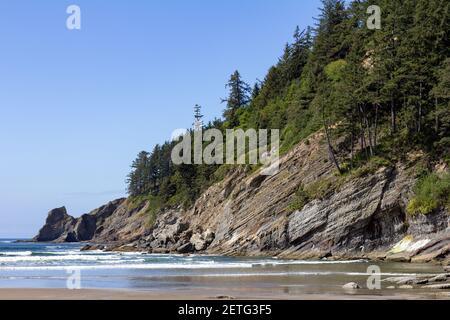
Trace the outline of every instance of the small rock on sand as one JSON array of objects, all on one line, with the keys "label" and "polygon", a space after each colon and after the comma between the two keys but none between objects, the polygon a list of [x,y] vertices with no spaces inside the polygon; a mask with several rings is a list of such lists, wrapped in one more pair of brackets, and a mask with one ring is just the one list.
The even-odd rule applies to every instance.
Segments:
[{"label": "small rock on sand", "polygon": [[343,287],[343,289],[352,289],[350,290],[360,289],[360,287],[357,283],[351,282],[352,283],[345,284]]},{"label": "small rock on sand", "polygon": [[235,297],[223,295],[224,296],[217,296],[216,299],[221,300],[235,300]]},{"label": "small rock on sand", "polygon": [[413,289],[413,286],[409,285],[403,285],[398,288],[400,289]]}]

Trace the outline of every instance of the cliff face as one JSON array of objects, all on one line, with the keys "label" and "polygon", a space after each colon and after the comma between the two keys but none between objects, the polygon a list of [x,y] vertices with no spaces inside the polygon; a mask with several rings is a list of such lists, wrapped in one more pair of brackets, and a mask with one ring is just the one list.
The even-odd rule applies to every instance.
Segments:
[{"label": "cliff face", "polygon": [[71,229],[75,223],[75,219],[67,214],[66,207],[54,209],[49,212],[45,225],[41,229],[38,234],[33,240],[38,242],[59,241],[65,241],[69,242],[73,239],[70,239],[69,234]]},{"label": "cliff face", "polygon": [[[445,210],[426,216],[411,217],[404,212],[416,180],[409,169],[410,164],[399,165],[394,168],[381,168],[360,176],[336,177],[332,164],[327,159],[327,151],[322,134],[317,134],[282,157],[279,174],[272,176],[262,176],[258,172],[250,174],[241,169],[236,169],[223,181],[209,188],[190,210],[172,209],[161,214],[151,229],[146,228],[146,204],[131,210],[128,201],[122,198],[79,219],[74,219],[62,214],[55,219],[52,213],[36,240],[88,240],[100,243],[114,243],[113,248],[121,250],[144,250],[154,252],[177,252],[181,253],[200,252],[233,255],[273,255],[292,258],[357,258],[364,257],[389,259],[401,261],[448,261],[450,245],[450,215]],[[299,188],[309,188],[315,190],[313,199],[297,211],[292,205],[297,198]],[[59,231],[46,234],[50,229]],[[53,239],[47,235],[58,236]]]},{"label": "cliff face", "polygon": [[[151,235],[135,245],[151,249],[186,252],[186,242],[205,247],[207,253],[235,255],[272,255],[291,258],[321,258],[325,257],[346,258],[382,258],[406,261],[421,257],[422,253],[432,252],[436,255],[433,259],[446,259],[450,235],[449,228],[450,216],[445,210],[426,216],[410,217],[405,209],[416,181],[407,164],[393,168],[383,168],[359,177],[340,178],[335,175],[333,165],[327,160],[327,150],[321,134],[317,134],[282,158],[280,172],[274,176],[265,177],[256,173],[249,176],[241,170],[236,171],[223,181],[207,190],[191,210],[185,212],[174,210],[160,216]],[[299,210],[293,211],[291,206],[300,187],[315,186],[320,196]]]},{"label": "cliff face", "polygon": [[95,210],[88,214],[83,215],[77,219],[68,215],[65,207],[60,208],[50,211],[45,224],[38,234],[33,240],[39,242],[77,242],[88,241],[98,237],[102,234],[106,220],[127,200],[125,199],[120,199],[111,202],[104,206]]}]

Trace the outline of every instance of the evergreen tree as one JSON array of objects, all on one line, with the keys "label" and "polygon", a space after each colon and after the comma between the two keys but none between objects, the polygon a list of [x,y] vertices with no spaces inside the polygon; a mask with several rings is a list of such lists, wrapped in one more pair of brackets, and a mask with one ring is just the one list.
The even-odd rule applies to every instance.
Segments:
[{"label": "evergreen tree", "polygon": [[433,114],[435,131],[437,135],[438,140],[434,146],[445,149],[442,151],[448,154],[450,151],[450,58],[447,58],[442,65],[438,72],[438,81],[431,93],[434,98],[435,104],[435,108],[432,114]]},{"label": "evergreen tree", "polygon": [[302,75],[303,69],[307,62],[309,57],[312,44],[312,29],[313,28],[309,27],[305,30],[301,31],[297,25],[297,27],[293,35],[294,41],[292,44],[286,44],[285,50],[283,56],[280,61],[278,65],[283,75],[283,81],[281,85],[285,86],[291,82],[292,80],[297,79]]},{"label": "evergreen tree", "polygon": [[251,100],[253,101],[260,93],[261,90],[260,85],[258,82],[256,82],[252,90],[252,96]]},{"label": "evergreen tree", "polygon": [[345,22],[348,18],[348,15],[346,10],[344,1],[340,0],[322,0],[323,7],[319,16],[315,31],[316,35],[314,45],[313,55],[311,56],[312,70],[314,76],[318,77],[322,72],[324,67],[329,63],[335,60],[340,59],[345,57],[348,51],[348,45],[345,40],[346,35]]},{"label": "evergreen tree", "polygon": [[229,95],[227,99],[223,99],[222,102],[226,102],[227,106],[223,114],[228,127],[230,128],[239,127],[239,122],[238,111],[242,108],[247,105],[250,100],[250,96],[251,90],[248,84],[243,81],[239,71],[235,71],[231,76],[226,87],[229,88]]},{"label": "evergreen tree", "polygon": [[[283,54],[274,66],[270,68],[262,82],[257,82],[251,91],[237,70],[231,77],[227,85],[229,92],[224,113],[225,121],[216,120],[208,124],[205,128],[216,128],[223,131],[228,128],[279,128],[282,132],[282,150],[287,151],[302,139],[319,130],[324,130],[330,160],[339,172],[353,169],[376,155],[393,161],[404,156],[409,149],[421,148],[437,159],[448,157],[450,147],[450,2],[438,0],[352,0],[346,8],[343,0],[323,0],[323,6],[315,31],[295,29],[293,42],[286,44]],[[203,190],[212,184],[223,169],[217,174],[218,165],[185,165],[175,166],[171,161],[171,152],[176,142],[168,142],[160,146],[156,146],[151,153],[141,152],[133,163],[131,172],[128,176],[128,189],[131,196],[150,195],[161,200],[166,206],[192,205]],[[382,30],[370,30],[366,27],[367,7],[374,4],[382,7]],[[202,122],[201,106],[195,106],[196,123]]]},{"label": "evergreen tree", "polygon": [[196,104],[194,108],[194,124],[193,126],[195,131],[197,131],[202,130],[203,126],[203,122],[202,120],[204,116],[202,115],[201,111],[201,107],[200,105]]},{"label": "evergreen tree", "polygon": [[162,179],[161,171],[162,167],[162,151],[161,146],[157,144],[154,148],[149,158],[148,165],[149,176],[150,182],[150,193],[153,195],[158,195],[159,191],[160,184]]},{"label": "evergreen tree", "polygon": [[128,191],[131,196],[137,196],[147,194],[150,190],[150,174],[149,159],[150,153],[143,151],[138,154],[137,158],[133,161],[132,166],[132,172],[128,176],[127,180],[128,186]]}]

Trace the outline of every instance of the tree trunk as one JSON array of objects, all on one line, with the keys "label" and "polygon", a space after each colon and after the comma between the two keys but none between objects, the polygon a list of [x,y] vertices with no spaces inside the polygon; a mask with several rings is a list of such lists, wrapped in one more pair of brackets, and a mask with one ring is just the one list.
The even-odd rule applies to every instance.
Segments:
[{"label": "tree trunk", "polygon": [[421,131],[422,113],[422,82],[420,82],[420,93],[419,108],[418,121],[418,125],[417,130],[419,134]]},{"label": "tree trunk", "polygon": [[391,134],[395,134],[397,132],[396,117],[395,102],[393,97],[391,97]]},{"label": "tree trunk", "polygon": [[377,142],[378,126],[378,119],[379,103],[375,104],[375,116],[374,133],[374,144],[375,148],[377,146]]},{"label": "tree trunk", "polygon": [[330,160],[332,161],[337,170],[338,170],[339,174],[342,174],[342,171],[339,164],[335,154],[335,152],[332,146],[327,123],[326,124],[325,110],[324,106],[322,106],[323,120],[325,130],[326,138],[328,146],[328,151]]},{"label": "tree trunk", "polygon": [[352,126],[351,137],[351,158],[350,165],[352,171],[353,169],[354,153],[354,131]]},{"label": "tree trunk", "polygon": [[364,111],[364,110],[360,105],[360,110],[363,121],[364,124],[368,133],[368,138],[369,146],[370,156],[373,156],[372,139],[372,137],[369,122],[367,116]]},{"label": "tree trunk", "polygon": [[438,108],[438,99],[436,96],[435,101],[435,128],[436,134],[438,134],[440,125],[439,121]]},{"label": "tree trunk", "polygon": [[365,129],[364,120],[361,108],[361,106],[359,106],[359,119],[360,133],[360,137],[361,151],[365,153],[367,159],[369,158],[365,136]]}]

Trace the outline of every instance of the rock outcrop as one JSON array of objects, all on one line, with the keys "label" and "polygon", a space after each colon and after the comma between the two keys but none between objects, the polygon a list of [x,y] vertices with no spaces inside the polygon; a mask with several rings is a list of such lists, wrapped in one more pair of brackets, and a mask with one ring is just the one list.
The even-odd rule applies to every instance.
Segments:
[{"label": "rock outcrop", "polygon": [[60,208],[54,209],[49,212],[45,225],[41,229],[38,234],[34,239],[35,241],[42,242],[58,241],[67,242],[73,242],[77,240],[72,238],[72,233],[73,227],[76,221],[73,217],[69,216],[65,207]]},{"label": "rock outcrop", "polygon": [[106,220],[127,200],[125,199],[120,199],[111,202],[108,204],[88,214],[84,214],[79,218],[75,218],[69,215],[65,207],[60,208],[50,211],[45,224],[33,241],[42,242],[80,242],[93,240],[94,238],[99,237],[104,229]]},{"label": "rock outcrop", "polygon": [[[126,199],[117,200],[77,220],[62,214],[49,216],[47,223],[36,239],[37,241],[68,240],[90,241],[109,245],[109,249],[130,250],[142,250],[150,252],[176,252],[180,253],[203,252],[213,254],[259,256],[276,256],[290,258],[322,258],[333,259],[364,258],[422,262],[435,261],[448,264],[450,239],[450,215],[443,209],[427,216],[410,216],[405,212],[416,180],[412,171],[413,163],[400,163],[393,167],[382,167],[356,176],[338,177],[328,156],[322,133],[317,133],[281,158],[279,173],[265,177],[261,172],[249,173],[243,168],[236,168],[225,179],[206,190],[191,209],[171,208],[160,214],[153,226],[148,226],[146,213],[150,204],[145,202],[135,209]],[[300,188],[311,188],[317,190],[302,208],[292,208]]]},{"label": "rock outcrop", "polygon": [[395,289],[396,287],[400,289],[423,289],[442,290],[446,290],[450,288],[450,274],[446,273],[434,275],[418,275],[406,277],[392,277],[384,279],[383,282],[395,284],[389,288]]}]

